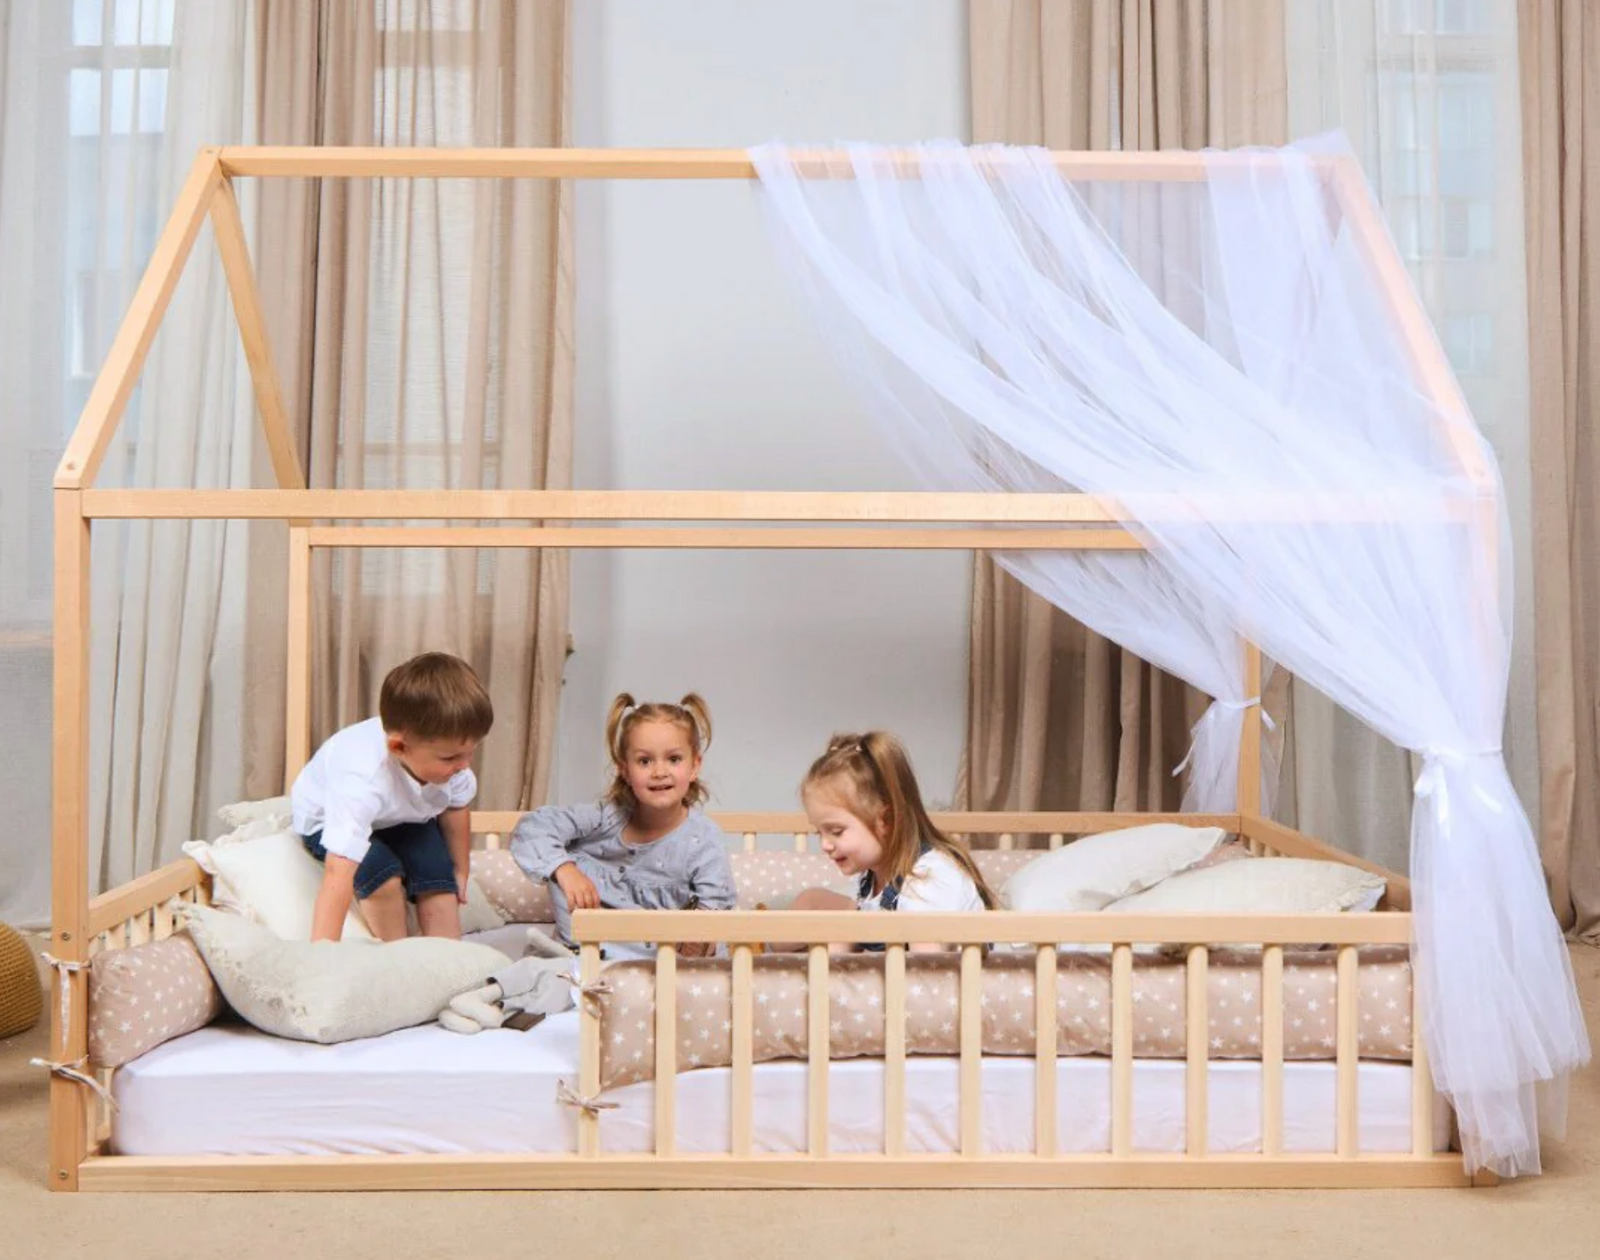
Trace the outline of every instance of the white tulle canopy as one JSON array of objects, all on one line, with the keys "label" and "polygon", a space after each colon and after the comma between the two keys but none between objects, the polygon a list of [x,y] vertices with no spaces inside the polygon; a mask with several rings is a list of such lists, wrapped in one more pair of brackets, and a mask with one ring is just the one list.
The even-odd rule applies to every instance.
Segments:
[{"label": "white tulle canopy", "polygon": [[1510,547],[1498,469],[1457,390],[1356,166],[1336,140],[1092,174],[1038,150],[936,144],[913,149],[843,148],[848,172],[777,144],[752,151],[771,220],[896,446],[929,488],[1085,492],[1115,510],[1144,551],[1000,553],[1001,562],[1026,584],[1091,627],[1217,698],[1197,729],[1186,807],[1222,811],[1234,803],[1240,728],[1259,711],[1244,679],[1246,640],[1422,759],[1411,833],[1416,965],[1436,1081],[1457,1110],[1467,1165],[1513,1176],[1539,1169],[1538,1084],[1559,1086],[1589,1053],[1564,941],[1548,904],[1536,843],[1500,754],[1509,664]]}]

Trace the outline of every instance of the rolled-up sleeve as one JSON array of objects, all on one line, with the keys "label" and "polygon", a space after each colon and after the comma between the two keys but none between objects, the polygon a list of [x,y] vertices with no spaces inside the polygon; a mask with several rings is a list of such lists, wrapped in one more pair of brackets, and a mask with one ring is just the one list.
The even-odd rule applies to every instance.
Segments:
[{"label": "rolled-up sleeve", "polygon": [[383,804],[383,797],[367,777],[347,772],[332,780],[328,786],[326,814],[320,842],[326,851],[358,863],[364,859],[370,848],[370,838]]},{"label": "rolled-up sleeve", "polygon": [[477,794],[477,786],[475,774],[469,767],[454,774],[447,783],[446,790],[451,808],[462,808],[471,804]]}]

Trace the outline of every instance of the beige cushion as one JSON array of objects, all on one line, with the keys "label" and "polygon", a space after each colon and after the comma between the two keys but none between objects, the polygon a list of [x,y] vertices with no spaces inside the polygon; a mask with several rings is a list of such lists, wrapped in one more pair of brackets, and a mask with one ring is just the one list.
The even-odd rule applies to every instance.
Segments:
[{"label": "beige cushion", "polygon": [[[651,962],[619,962],[604,971],[609,991],[601,996],[602,1087],[612,1088],[654,1076],[654,968]],[[679,960],[677,964],[676,1062],[679,1070],[728,1065],[732,1056],[730,966],[727,960]],[[1360,1057],[1404,1061],[1410,1059],[1410,971],[1405,946],[1362,948],[1357,971]],[[808,975],[805,955],[764,955],[753,960],[753,1060],[804,1059],[808,1056]],[[1336,954],[1289,948],[1284,953],[1284,1057],[1293,1061],[1335,1058],[1337,981]],[[1260,956],[1221,950],[1212,952],[1208,972],[1208,1056],[1214,1059],[1254,1059],[1261,1054]],[[830,1057],[881,1056],[884,1052],[883,956],[849,955],[829,960]],[[1110,1051],[1110,959],[1064,951],[1058,954],[1056,1019],[1058,1052],[1063,1055],[1107,1055]],[[909,1054],[952,1055],[959,1053],[959,957],[949,954],[907,954],[906,1047]],[[1132,999],[1134,1055],[1143,1058],[1184,1058],[1187,1034],[1185,969],[1182,962],[1154,957],[1134,959]],[[1035,1047],[1034,955],[990,954],[982,972],[982,1050],[985,1055],[1031,1055]]]},{"label": "beige cushion", "polygon": [[488,945],[440,938],[413,938],[387,943],[364,941],[316,942],[283,940],[241,916],[203,907],[186,908],[188,929],[223,995],[240,1016],[261,1030],[284,1037],[327,1044],[367,1037],[432,1021],[452,997],[480,986],[507,962],[504,954]]},{"label": "beige cushion", "polygon": [[1291,914],[1373,910],[1385,891],[1385,879],[1341,862],[1290,858],[1272,858],[1221,864],[1176,875],[1154,887],[1106,907],[1112,913],[1205,912],[1223,914],[1276,913]]},{"label": "beige cushion", "polygon": [[474,851],[471,856],[471,870],[474,882],[482,888],[488,902],[507,922],[541,924],[553,921],[554,913],[547,882],[532,880],[516,862],[509,849]]},{"label": "beige cushion", "polygon": [[1096,911],[1189,869],[1213,853],[1225,841],[1226,833],[1218,827],[1194,827],[1161,823],[1087,836],[1056,850],[1042,853],[1011,876],[1000,891],[1002,907],[1023,912],[1068,913]]},{"label": "beige cushion", "polygon": [[[323,866],[308,853],[300,836],[285,827],[280,816],[267,815],[245,822],[233,832],[213,842],[190,841],[182,849],[213,877],[212,902],[216,907],[238,913],[264,926],[285,940],[310,940],[315,900],[323,878]],[[469,880],[468,901],[461,909],[461,931],[466,932],[489,930],[505,922],[475,882]],[[370,941],[373,937],[353,905],[344,923],[343,939]]]},{"label": "beige cushion", "polygon": [[166,939],[130,947],[101,951],[91,962],[88,984],[89,1017],[88,1040],[90,1061],[97,1068],[115,1068],[134,1059],[158,1045],[210,1024],[223,1010],[222,996],[188,932],[179,932]]},{"label": "beige cushion", "polygon": [[800,852],[790,849],[730,852],[729,859],[737,894],[736,909],[749,910],[761,905],[774,910],[786,908],[797,894],[811,888],[826,889],[848,897],[854,897],[855,881],[842,878],[834,863],[819,851]]}]

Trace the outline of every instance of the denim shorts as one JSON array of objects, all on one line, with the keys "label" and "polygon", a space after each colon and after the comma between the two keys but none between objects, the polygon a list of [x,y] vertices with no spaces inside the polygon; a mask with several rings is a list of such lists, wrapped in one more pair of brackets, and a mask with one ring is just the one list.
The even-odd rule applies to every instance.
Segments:
[{"label": "denim shorts", "polygon": [[[399,875],[409,900],[414,902],[424,896],[457,891],[454,863],[437,818],[423,822],[402,824],[375,830],[371,833],[369,850],[357,868],[353,883],[356,899],[365,899],[391,879]],[[302,839],[307,849],[320,863],[327,856],[319,831]]]}]

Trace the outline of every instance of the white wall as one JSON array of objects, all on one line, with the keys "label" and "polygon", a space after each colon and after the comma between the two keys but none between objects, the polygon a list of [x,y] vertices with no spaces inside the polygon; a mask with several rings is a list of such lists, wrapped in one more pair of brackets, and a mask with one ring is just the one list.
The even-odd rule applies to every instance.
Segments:
[{"label": "white wall", "polygon": [[[798,779],[833,730],[884,726],[907,740],[929,799],[947,801],[953,787],[964,726],[970,557],[965,553],[574,553],[572,629],[577,651],[568,663],[557,766],[557,800],[590,799],[604,784],[603,714],[616,691],[663,700],[699,689],[710,703],[718,735],[706,769],[716,808],[794,809]],[[822,343],[766,232],[751,187],[743,183],[618,182],[579,184],[575,485],[613,488],[908,489],[914,485],[878,436],[853,387]],[[744,146],[767,139],[905,141],[968,134],[965,0],[801,0],[756,4],[743,0],[586,0],[576,6],[572,72],[575,144],[589,146]]]}]

